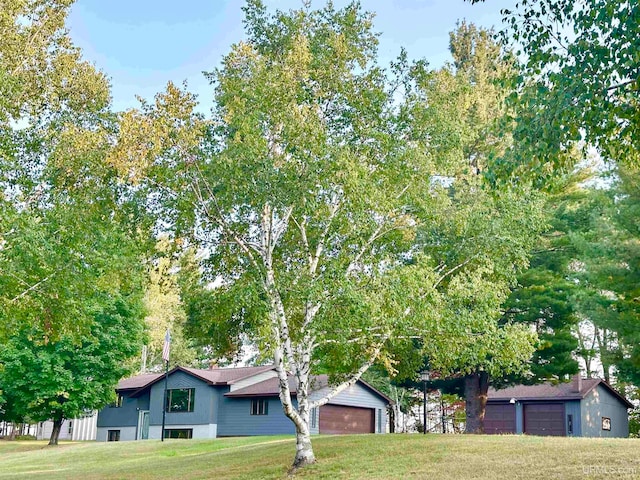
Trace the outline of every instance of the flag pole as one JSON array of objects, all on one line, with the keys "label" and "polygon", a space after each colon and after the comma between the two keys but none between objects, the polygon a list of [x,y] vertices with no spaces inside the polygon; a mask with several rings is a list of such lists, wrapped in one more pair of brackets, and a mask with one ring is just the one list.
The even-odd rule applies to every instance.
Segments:
[{"label": "flag pole", "polygon": [[167,392],[168,378],[169,362],[168,359],[165,363],[165,374],[164,389],[163,402],[162,413],[163,411],[162,417],[162,421],[161,440],[163,443],[165,434],[165,424],[167,404]]},{"label": "flag pole", "polygon": [[165,373],[164,390],[162,410],[162,419],[161,440],[163,443],[165,435],[165,425],[167,405],[167,395],[169,363],[170,348],[171,338],[169,328],[167,330],[164,341],[162,357],[165,362]]}]

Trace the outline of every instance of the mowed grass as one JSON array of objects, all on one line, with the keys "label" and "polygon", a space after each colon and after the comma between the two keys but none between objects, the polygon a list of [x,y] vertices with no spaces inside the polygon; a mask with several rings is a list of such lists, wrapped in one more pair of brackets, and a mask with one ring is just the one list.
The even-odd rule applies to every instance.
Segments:
[{"label": "mowed grass", "polygon": [[[293,478],[306,479],[565,479],[640,478],[640,439],[596,439],[513,436],[413,435],[356,435],[352,436],[320,436],[313,439],[318,463],[295,472]],[[17,478],[78,479],[248,479],[257,480],[290,478],[288,468],[293,458],[295,443],[293,437],[252,437],[206,440],[183,440],[100,443],[63,443],[57,447],[47,447],[45,442],[0,442],[0,480]]]}]

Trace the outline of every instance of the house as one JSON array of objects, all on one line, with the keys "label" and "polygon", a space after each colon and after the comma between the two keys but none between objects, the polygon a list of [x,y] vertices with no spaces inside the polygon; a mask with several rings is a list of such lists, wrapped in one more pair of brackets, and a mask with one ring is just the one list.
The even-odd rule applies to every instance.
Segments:
[{"label": "house", "polygon": [[[169,372],[167,378],[167,398],[165,406],[165,438],[211,438],[231,436],[294,434],[295,430],[292,422],[284,415],[278,395],[278,378],[273,365],[255,367],[200,369],[177,367]],[[111,441],[157,439],[161,438],[165,374],[145,374],[122,380],[117,387],[117,402],[99,411],[97,423],[97,441]],[[332,398],[328,404],[312,410],[310,420],[311,433],[386,433],[387,406],[391,403],[390,399],[362,380]],[[320,398],[329,387],[326,375],[313,376],[311,399]],[[290,378],[290,387],[295,403],[296,387],[294,379]]]},{"label": "house", "polygon": [[628,437],[629,433],[628,410],[634,406],[602,379],[582,379],[578,373],[571,382],[554,385],[549,383],[528,386],[518,385],[499,390],[489,389],[484,422],[485,432],[494,434],[507,433],[523,433],[533,435],[598,437]]}]

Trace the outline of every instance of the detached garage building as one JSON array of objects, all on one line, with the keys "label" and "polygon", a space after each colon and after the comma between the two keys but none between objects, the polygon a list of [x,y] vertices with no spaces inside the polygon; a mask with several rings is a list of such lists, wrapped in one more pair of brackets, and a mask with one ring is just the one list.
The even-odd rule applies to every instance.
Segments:
[{"label": "detached garage building", "polygon": [[533,435],[599,437],[629,437],[628,409],[634,407],[631,403],[601,379],[583,379],[577,374],[570,383],[553,385],[549,383],[529,386],[521,385],[499,390],[489,389],[484,424],[486,433],[490,434],[523,433]]}]

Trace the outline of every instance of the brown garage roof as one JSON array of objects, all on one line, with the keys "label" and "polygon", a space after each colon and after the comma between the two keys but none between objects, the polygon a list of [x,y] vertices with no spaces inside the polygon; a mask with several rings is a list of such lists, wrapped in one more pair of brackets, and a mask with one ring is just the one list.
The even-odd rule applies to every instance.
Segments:
[{"label": "brown garage roof", "polygon": [[607,383],[601,379],[581,379],[581,389],[578,391],[575,385],[575,380],[568,383],[561,383],[557,384],[545,383],[537,385],[518,385],[498,390],[489,387],[488,396],[488,401],[508,401],[514,398],[519,401],[546,400],[576,400],[584,398],[594,389],[600,384],[629,408],[633,408],[632,404],[615,390]]},{"label": "brown garage roof", "polygon": [[[278,378],[274,377],[225,394],[228,397],[267,397],[279,395],[279,382]],[[311,377],[311,391],[316,391],[329,386],[328,375],[316,375]],[[390,398],[361,379],[356,382],[383,398],[390,403],[394,403]],[[290,391],[292,395],[296,395],[297,383],[293,375],[289,375],[288,379]]]}]

